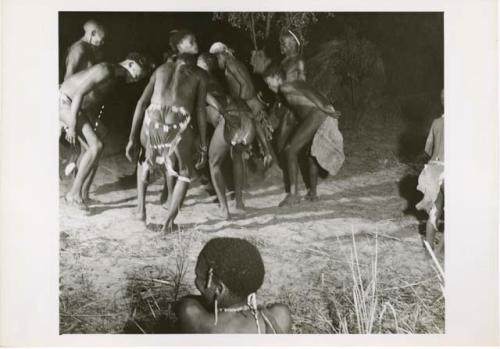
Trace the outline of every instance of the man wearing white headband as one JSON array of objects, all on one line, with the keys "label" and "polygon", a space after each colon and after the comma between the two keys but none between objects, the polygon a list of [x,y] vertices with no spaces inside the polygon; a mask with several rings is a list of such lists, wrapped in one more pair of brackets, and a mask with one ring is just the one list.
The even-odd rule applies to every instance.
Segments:
[{"label": "man wearing white headband", "polygon": [[[267,120],[267,116],[264,110],[264,105],[258,98],[249,72],[245,65],[233,56],[232,50],[224,44],[220,42],[216,42],[210,47],[210,52],[216,55],[219,67],[224,72],[230,95],[244,100],[251,110],[254,117],[255,127],[257,138],[264,154],[264,166],[271,166],[272,160],[271,149],[269,143],[271,133],[266,124]],[[244,207],[236,207],[239,209],[244,209]]]}]

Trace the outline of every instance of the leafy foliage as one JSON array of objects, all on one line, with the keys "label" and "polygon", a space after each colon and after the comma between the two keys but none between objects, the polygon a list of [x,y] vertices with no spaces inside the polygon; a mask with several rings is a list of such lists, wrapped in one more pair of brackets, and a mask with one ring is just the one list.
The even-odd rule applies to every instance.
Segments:
[{"label": "leafy foliage", "polygon": [[308,60],[307,64],[311,83],[336,104],[353,111],[355,120],[368,111],[377,108],[381,101],[386,80],[384,66],[380,53],[376,46],[365,38],[361,37],[351,28],[347,28],[341,37],[323,44],[318,52]]},{"label": "leafy foliage", "polygon": [[[320,14],[312,12],[216,12],[213,16],[213,20],[224,21],[236,28],[244,30],[250,34],[255,49],[259,49],[259,41],[262,43],[261,48],[265,44],[269,37],[271,31],[277,31],[281,32],[291,30],[295,33],[304,44],[307,42],[306,37],[307,28],[313,23],[317,22]],[[326,13],[327,16],[333,16],[333,13]]]}]

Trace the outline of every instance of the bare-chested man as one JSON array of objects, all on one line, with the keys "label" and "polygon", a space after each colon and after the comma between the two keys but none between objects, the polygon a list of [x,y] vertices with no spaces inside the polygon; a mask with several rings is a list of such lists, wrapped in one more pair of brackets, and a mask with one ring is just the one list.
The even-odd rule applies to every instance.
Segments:
[{"label": "bare-chested man", "polygon": [[99,126],[99,121],[95,117],[95,109],[100,107],[104,95],[109,92],[120,78],[124,79],[127,83],[137,81],[146,75],[149,67],[144,56],[136,53],[130,53],[125,60],[119,63],[100,63],[77,73],[65,80],[60,87],[59,96],[59,119],[66,131],[66,139],[70,144],[74,145],[78,139],[86,144],[85,151],[82,157],[80,166],[71,188],[66,197],[67,201],[85,210],[86,206],[83,201],[82,192],[84,185],[88,186],[93,179],[91,175],[96,168],[103,148],[102,140],[97,136],[96,131]]},{"label": "bare-chested man", "polygon": [[[175,176],[177,180],[172,190],[169,194],[169,207],[167,219],[163,227],[164,231],[171,231],[174,226],[174,220],[177,215],[188,188],[193,170],[194,141],[195,137],[191,119],[195,114],[200,135],[201,151],[200,158],[196,165],[197,169],[203,167],[206,162],[207,155],[206,124],[206,72],[196,66],[194,54],[198,52],[197,42],[193,34],[187,31],[178,31],[175,44],[179,52],[176,62],[168,61],[159,66],[152,76],[136,106],[128,144],[126,150],[127,159],[132,160],[131,151],[139,142],[142,146],[137,169],[138,193],[137,217],[142,220],[146,220],[146,213],[145,196],[150,168],[156,164],[164,164],[169,177]],[[177,163],[178,172],[174,170],[173,162]]]},{"label": "bare-chested man", "polygon": [[74,74],[102,61],[102,47],[104,43],[106,33],[104,27],[99,23],[93,20],[89,20],[83,25],[84,32],[84,36],[80,39],[71,45],[68,51],[66,59],[66,69],[64,79],[65,80]]},{"label": "bare-chested man", "polygon": [[218,64],[215,56],[209,53],[202,53],[198,59],[197,65],[208,72],[207,95],[207,115],[208,121],[215,129],[210,142],[209,151],[209,163],[212,180],[219,202],[221,213],[227,219],[231,218],[225,193],[226,187],[221,165],[230,151],[233,167],[233,175],[235,186],[235,195],[236,207],[244,207],[242,194],[243,182],[243,153],[244,147],[251,144],[255,135],[255,129],[252,112],[242,99],[232,97],[225,92],[214,76]]},{"label": "bare-chested man", "polygon": [[[83,37],[71,45],[67,51],[66,62],[66,68],[64,76],[64,80],[68,79],[72,75],[88,68],[95,64],[101,62],[103,57],[102,50],[106,34],[105,29],[101,24],[94,20],[89,20],[83,24],[84,33]],[[65,174],[68,175],[74,172],[77,167],[77,162],[81,161],[84,151],[85,143],[80,142],[80,144],[75,144],[75,148],[69,160],[65,169]],[[90,188],[84,185],[82,192],[84,202],[90,203],[89,194]],[[102,123],[98,133],[104,135],[106,131]],[[102,115],[103,109],[103,105],[98,113]],[[93,177],[95,172],[90,175]]]},{"label": "bare-chested man", "polygon": [[[218,62],[219,68],[223,70],[224,72],[230,95],[244,100],[251,110],[254,117],[255,127],[257,138],[264,154],[264,166],[270,166],[273,160],[273,154],[270,146],[270,142],[272,130],[270,129],[263,103],[258,98],[249,72],[245,65],[234,57],[232,51],[224,44],[220,42],[215,42],[210,49],[210,53],[216,55]],[[239,209],[244,209],[244,207],[236,207]]]},{"label": "bare-chested man", "polygon": [[272,66],[264,72],[264,78],[270,89],[274,92],[282,95],[283,100],[292,111],[294,116],[298,119],[298,125],[287,139],[287,143],[284,150],[288,169],[288,174],[291,186],[291,191],[279,205],[281,206],[297,204],[300,200],[298,193],[298,162],[297,158],[298,152],[306,146],[310,146],[309,158],[310,184],[306,199],[313,201],[317,199],[316,189],[318,172],[318,164],[331,174],[336,174],[344,162],[343,139],[338,129],[338,123],[336,118],[340,115],[324,97],[316,93],[303,81],[285,82],[285,72],[278,66]]}]

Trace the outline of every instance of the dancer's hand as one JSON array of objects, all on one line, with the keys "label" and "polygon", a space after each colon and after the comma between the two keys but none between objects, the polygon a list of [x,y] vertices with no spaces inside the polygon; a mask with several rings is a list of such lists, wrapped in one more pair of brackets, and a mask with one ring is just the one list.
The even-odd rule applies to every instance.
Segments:
[{"label": "dancer's hand", "polygon": [[271,166],[273,162],[273,158],[271,154],[270,155],[269,153],[264,156],[263,161],[264,166],[266,169],[270,167]]},{"label": "dancer's hand", "polygon": [[129,141],[126,147],[126,154],[125,152],[126,158],[130,161],[128,162],[133,162],[132,155],[132,151],[135,147],[135,142],[133,140],[129,140]]},{"label": "dancer's hand", "polygon": [[67,128],[66,133],[66,139],[70,144],[74,146],[76,141],[76,129],[75,125],[71,125]]},{"label": "dancer's hand", "polygon": [[333,106],[329,105],[329,107],[328,105],[324,111],[328,114],[335,118],[339,118],[342,115],[341,112],[334,109]]},{"label": "dancer's hand", "polygon": [[207,160],[207,154],[208,152],[206,147],[201,147],[200,149],[199,158],[196,164],[195,165],[196,170],[199,170],[205,167]]}]

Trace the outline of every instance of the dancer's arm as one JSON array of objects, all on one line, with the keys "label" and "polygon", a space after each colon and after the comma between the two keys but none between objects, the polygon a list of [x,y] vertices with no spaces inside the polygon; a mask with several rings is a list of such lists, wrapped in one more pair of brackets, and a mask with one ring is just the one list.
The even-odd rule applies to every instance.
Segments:
[{"label": "dancer's arm", "polygon": [[145,111],[150,102],[154,89],[156,78],[156,74],[153,74],[150,79],[142,94],[137,103],[135,109],[128,143],[126,147],[126,156],[129,161],[132,161],[132,157],[130,153],[133,148],[136,144],[139,137],[139,132],[143,122],[144,116]]},{"label": "dancer's arm", "polygon": [[206,105],[207,95],[206,79],[202,77],[199,79],[199,83],[197,91],[197,100],[196,113],[198,129],[200,134],[200,139],[201,155],[199,160],[195,166],[198,170],[199,169],[205,166],[207,159],[208,152],[206,131],[207,127]]},{"label": "dancer's arm", "polygon": [[72,96],[72,101],[70,111],[70,123],[68,126],[68,130],[66,135],[66,139],[73,145],[75,144],[76,140],[76,129],[77,119],[78,113],[81,107],[84,96],[91,91],[100,83],[109,77],[111,73],[110,69],[104,65],[98,65],[89,69],[83,79],[81,80],[82,82],[75,91]]}]

